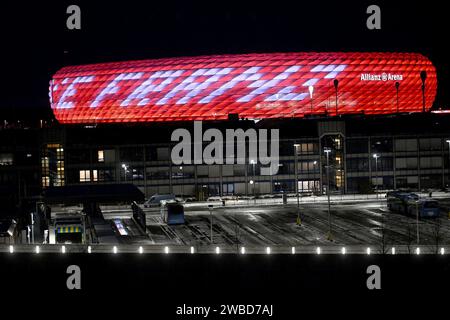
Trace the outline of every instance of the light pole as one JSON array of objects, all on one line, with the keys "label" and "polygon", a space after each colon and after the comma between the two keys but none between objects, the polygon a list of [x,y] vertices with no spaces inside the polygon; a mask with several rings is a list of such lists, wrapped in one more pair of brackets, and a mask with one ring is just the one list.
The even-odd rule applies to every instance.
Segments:
[{"label": "light pole", "polygon": [[124,163],[123,162],[122,167],[124,170],[124,181],[127,182],[127,176],[128,166]]},{"label": "light pole", "polygon": [[308,87],[310,96],[311,108],[311,115],[313,112],[313,97],[314,87],[311,85]]},{"label": "light pole", "polygon": [[255,185],[256,185],[255,178],[255,169],[256,161],[252,159],[251,161],[250,159],[250,164],[252,164],[253,170],[253,180],[250,181],[250,185],[251,183],[253,188],[252,192],[253,190],[254,203],[256,206],[256,202]]},{"label": "light pole", "polygon": [[314,183],[313,187],[314,195],[318,194],[317,193],[316,186],[316,169],[317,161],[314,161],[313,164],[313,172],[314,176],[313,183]]},{"label": "light pole", "polygon": [[83,234],[83,239],[82,243],[85,244],[87,243],[86,232],[86,213],[84,212],[82,212],[82,218]]},{"label": "light pole", "polygon": [[415,201],[416,207],[416,231],[417,245],[421,244],[420,243],[419,228],[419,200],[417,200]]},{"label": "light pole", "polygon": [[209,204],[211,205],[208,205],[210,213],[210,242],[212,245],[213,241],[213,215],[212,213],[213,209],[213,205]]},{"label": "light pole", "polygon": [[446,141],[449,145],[449,155],[448,170],[448,174],[449,174],[448,178],[447,187],[450,183],[450,139],[447,139]]},{"label": "light pole", "polygon": [[30,213],[31,217],[31,242],[34,244],[35,241],[34,240],[34,216],[33,212]]},{"label": "light pole", "polygon": [[426,71],[421,71],[420,73],[420,77],[422,81],[422,87],[421,85],[422,93],[422,112],[425,112],[425,83],[427,76],[427,75]]},{"label": "light pole", "polygon": [[299,225],[301,224],[300,213],[299,191],[298,180],[298,155],[297,148],[301,145],[297,144],[294,144],[294,167],[295,183],[295,187],[297,202],[297,219],[296,224]]},{"label": "light pole", "polygon": [[182,192],[181,196],[182,200],[184,197],[184,186],[183,182],[184,180],[183,167],[181,166],[179,167],[181,178],[181,194]]},{"label": "light pole", "polygon": [[376,197],[378,200],[378,158],[381,157],[377,154],[373,154],[373,158],[375,159],[375,168],[376,178],[375,183],[376,193]]},{"label": "light pole", "polygon": [[324,151],[326,155],[327,159],[327,164],[326,168],[328,169],[326,170],[327,176],[327,191],[328,211],[328,220],[329,228],[327,238],[329,240],[333,239],[332,238],[332,234],[331,217],[331,213],[330,194],[330,183],[329,166],[330,168],[329,161],[329,154],[331,151],[331,149],[329,148],[324,148]]},{"label": "light pole", "polygon": [[31,228],[29,224],[27,227],[27,243],[30,244],[31,244]]}]

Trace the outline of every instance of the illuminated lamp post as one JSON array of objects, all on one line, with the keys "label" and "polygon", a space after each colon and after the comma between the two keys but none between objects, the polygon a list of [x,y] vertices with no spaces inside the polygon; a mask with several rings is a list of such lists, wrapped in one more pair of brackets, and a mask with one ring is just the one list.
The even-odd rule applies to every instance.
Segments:
[{"label": "illuminated lamp post", "polygon": [[422,93],[422,112],[425,112],[425,83],[427,75],[426,71],[421,71],[420,73],[420,77],[422,81],[422,87],[421,85]]},{"label": "illuminated lamp post", "polygon": [[127,182],[127,176],[128,166],[124,163],[123,162],[122,167],[124,170],[124,181]]},{"label": "illuminated lamp post", "polygon": [[311,114],[313,114],[313,97],[314,87],[311,85],[308,87],[310,96],[311,108]]},{"label": "illuminated lamp post", "polygon": [[377,154],[373,154],[373,158],[375,159],[375,165],[376,181],[375,179],[376,183],[376,196],[378,200],[378,158],[381,157]]},{"label": "illuminated lamp post", "polygon": [[336,113],[336,117],[338,114],[338,87],[339,81],[336,79],[334,79],[333,82],[335,90],[335,99]]},{"label": "illuminated lamp post", "polygon": [[255,177],[255,169],[256,161],[252,159],[251,161],[250,159],[250,164],[252,164],[253,170],[253,180],[250,181],[250,185],[251,184],[253,188],[252,188],[254,200],[254,204],[256,205],[256,195],[255,190],[256,192],[255,188],[256,184]]},{"label": "illuminated lamp post", "polygon": [[329,154],[331,151],[331,149],[329,148],[324,148],[324,152],[326,153],[327,160],[327,164],[326,168],[327,168],[326,172],[327,176],[327,191],[328,211],[328,220],[329,228],[327,238],[329,240],[333,239],[332,238],[332,234],[331,217],[331,213],[330,194],[330,182],[329,167],[330,169],[329,160]]},{"label": "illuminated lamp post", "polygon": [[184,183],[183,185],[184,178],[183,167],[181,166],[179,167],[181,178],[181,197],[183,200],[184,196]]},{"label": "illuminated lamp post", "polygon": [[299,190],[298,171],[298,149],[300,146],[300,144],[294,144],[294,165],[295,185],[295,189],[297,201],[297,222],[296,220],[297,225],[300,225],[301,224],[300,215],[300,209],[299,194]]},{"label": "illuminated lamp post", "polygon": [[314,195],[317,194],[316,185],[316,179],[315,174],[316,176],[316,172],[317,168],[316,170],[317,161],[313,161],[313,168],[314,176],[313,183],[314,183],[313,187]]},{"label": "illuminated lamp post", "polygon": [[396,94],[396,99],[397,109],[397,113],[399,113],[399,98],[398,96],[399,92],[399,88],[400,84],[397,80],[397,82],[395,82]]}]

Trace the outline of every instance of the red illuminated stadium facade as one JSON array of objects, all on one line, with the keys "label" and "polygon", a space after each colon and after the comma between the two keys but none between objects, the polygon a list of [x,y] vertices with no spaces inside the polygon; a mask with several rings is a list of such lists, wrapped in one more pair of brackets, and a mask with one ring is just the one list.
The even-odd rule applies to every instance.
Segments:
[{"label": "red illuminated stadium facade", "polygon": [[[437,84],[435,68],[425,56],[413,53],[274,53],[268,54],[227,55],[119,62],[65,67],[56,73],[50,83],[50,98],[53,111],[59,123],[101,123],[212,120],[227,119],[230,114],[237,114],[242,118],[256,119],[279,118],[301,118],[309,115],[376,114],[388,114],[400,112],[419,112],[430,109],[435,99]],[[422,96],[422,81],[420,75],[422,71],[426,72],[426,85]]]}]

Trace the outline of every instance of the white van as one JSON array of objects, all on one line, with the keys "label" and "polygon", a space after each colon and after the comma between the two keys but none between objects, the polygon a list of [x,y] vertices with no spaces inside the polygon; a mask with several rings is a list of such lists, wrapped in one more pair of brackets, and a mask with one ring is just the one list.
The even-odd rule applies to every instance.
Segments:
[{"label": "white van", "polygon": [[156,194],[149,198],[145,203],[144,201],[144,206],[145,208],[154,207],[159,207],[161,203],[161,201],[174,200],[175,200],[175,195],[171,194],[160,195]]}]

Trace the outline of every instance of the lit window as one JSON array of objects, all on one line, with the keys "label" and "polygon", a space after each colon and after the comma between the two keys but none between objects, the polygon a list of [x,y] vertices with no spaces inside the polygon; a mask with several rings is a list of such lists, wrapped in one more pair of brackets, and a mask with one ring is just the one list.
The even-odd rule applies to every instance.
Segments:
[{"label": "lit window", "polygon": [[104,162],[104,151],[102,150],[98,150],[98,162]]},{"label": "lit window", "polygon": [[93,175],[92,174],[93,178],[92,181],[96,182],[97,180],[98,182],[98,177],[97,170],[94,170],[92,171]]},{"label": "lit window", "polygon": [[47,176],[43,176],[42,179],[42,186],[44,187],[48,187],[50,183],[50,178]]},{"label": "lit window", "polygon": [[80,177],[79,181],[82,182],[90,182],[90,171],[88,170],[80,170],[79,173],[79,179]]}]

